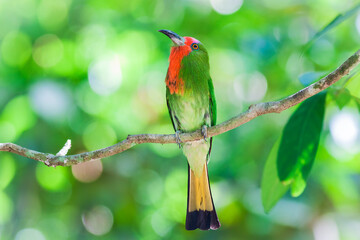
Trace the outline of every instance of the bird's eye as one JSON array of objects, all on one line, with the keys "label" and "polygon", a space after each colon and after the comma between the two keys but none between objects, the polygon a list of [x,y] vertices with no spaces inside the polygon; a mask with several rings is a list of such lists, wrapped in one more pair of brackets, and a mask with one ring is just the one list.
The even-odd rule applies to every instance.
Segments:
[{"label": "bird's eye", "polygon": [[199,48],[198,44],[194,43],[191,45],[191,48],[194,50],[198,50]]}]

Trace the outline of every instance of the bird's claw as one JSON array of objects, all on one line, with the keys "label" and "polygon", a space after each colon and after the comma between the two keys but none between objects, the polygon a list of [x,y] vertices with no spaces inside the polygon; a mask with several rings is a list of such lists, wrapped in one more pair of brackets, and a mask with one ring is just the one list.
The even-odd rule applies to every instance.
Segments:
[{"label": "bird's claw", "polygon": [[201,129],[201,132],[204,139],[206,143],[207,141],[207,139],[206,139],[208,135],[207,132],[207,125],[203,125]]},{"label": "bird's claw", "polygon": [[181,148],[181,142],[182,142],[180,138],[180,131],[176,131],[175,134],[176,142],[179,148]]}]

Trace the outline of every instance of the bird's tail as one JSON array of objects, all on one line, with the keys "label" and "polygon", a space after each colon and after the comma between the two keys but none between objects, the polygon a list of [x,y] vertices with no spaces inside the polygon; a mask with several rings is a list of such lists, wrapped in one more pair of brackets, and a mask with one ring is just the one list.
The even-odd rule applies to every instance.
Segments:
[{"label": "bird's tail", "polygon": [[202,230],[206,230],[210,229],[214,230],[219,228],[220,224],[216,213],[212,198],[210,186],[208,177],[207,164],[205,163],[201,176],[196,176],[189,166],[188,177],[188,198],[187,205],[186,228],[188,230],[194,230],[198,228]]}]

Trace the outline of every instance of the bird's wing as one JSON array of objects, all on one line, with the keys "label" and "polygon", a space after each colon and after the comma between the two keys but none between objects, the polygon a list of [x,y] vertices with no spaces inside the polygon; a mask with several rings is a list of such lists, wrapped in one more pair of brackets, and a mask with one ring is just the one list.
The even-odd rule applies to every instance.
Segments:
[{"label": "bird's wing", "polygon": [[215,126],[216,125],[217,113],[217,109],[215,96],[214,89],[213,85],[212,80],[210,77],[208,81],[209,89],[209,109],[211,120],[211,126]]},{"label": "bird's wing", "polygon": [[173,111],[172,112],[171,107],[169,101],[169,91],[167,87],[166,96],[166,100],[169,113],[170,118],[174,129],[176,132],[178,129],[178,124],[175,123],[176,120]]},{"label": "bird's wing", "polygon": [[[209,109],[211,120],[211,126],[215,126],[216,125],[217,113],[217,108],[215,96],[213,83],[211,78],[210,77],[208,81],[209,89]],[[208,161],[211,152],[212,146],[212,136],[210,139],[210,146],[208,154]]]}]

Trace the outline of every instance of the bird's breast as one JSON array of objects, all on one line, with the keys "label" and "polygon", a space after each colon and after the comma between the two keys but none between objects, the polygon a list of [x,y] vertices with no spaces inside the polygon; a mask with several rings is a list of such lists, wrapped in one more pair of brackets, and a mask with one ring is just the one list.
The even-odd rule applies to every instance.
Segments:
[{"label": "bird's breast", "polygon": [[193,131],[201,128],[205,124],[210,125],[210,119],[205,119],[209,114],[209,102],[207,98],[203,96],[199,95],[192,96],[188,96],[179,96],[177,101],[175,101],[174,112],[180,124],[182,131]]}]

